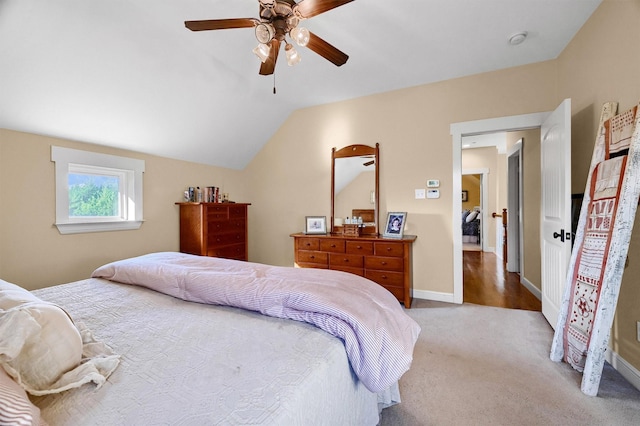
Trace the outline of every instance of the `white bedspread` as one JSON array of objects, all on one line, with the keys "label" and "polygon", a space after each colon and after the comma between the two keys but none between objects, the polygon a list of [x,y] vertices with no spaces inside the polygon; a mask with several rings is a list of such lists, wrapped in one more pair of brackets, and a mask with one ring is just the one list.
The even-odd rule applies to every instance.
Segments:
[{"label": "white bedspread", "polygon": [[162,252],[110,263],[95,270],[92,276],[128,284],[140,285],[185,300],[209,304],[232,306],[259,312],[265,315],[310,323],[343,340],[351,366],[362,383],[372,392],[384,391],[394,384],[411,365],[414,346],[420,330],[418,324],[405,313],[394,296],[376,283],[355,275],[337,271],[279,267],[247,262],[169,252]]},{"label": "white bedspread", "polygon": [[[42,417],[52,426],[133,425],[328,425],[376,425],[378,421],[378,395],[367,390],[351,371],[342,342],[312,325],[268,316],[236,308],[187,302],[140,287],[115,283],[100,279],[90,279],[34,291],[40,298],[62,305],[74,319],[84,322],[100,340],[108,343],[121,357],[120,365],[101,388],[85,386],[58,394],[34,398],[34,402],[41,410]],[[396,385],[394,398],[398,397]]]}]

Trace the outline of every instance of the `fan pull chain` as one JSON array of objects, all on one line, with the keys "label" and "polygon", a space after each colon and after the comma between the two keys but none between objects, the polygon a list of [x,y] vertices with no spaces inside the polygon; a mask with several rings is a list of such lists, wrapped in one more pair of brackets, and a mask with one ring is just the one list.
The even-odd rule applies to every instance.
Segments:
[{"label": "fan pull chain", "polygon": [[276,89],[275,76],[275,72],[274,70],[273,77],[273,92],[274,96],[276,93]]}]

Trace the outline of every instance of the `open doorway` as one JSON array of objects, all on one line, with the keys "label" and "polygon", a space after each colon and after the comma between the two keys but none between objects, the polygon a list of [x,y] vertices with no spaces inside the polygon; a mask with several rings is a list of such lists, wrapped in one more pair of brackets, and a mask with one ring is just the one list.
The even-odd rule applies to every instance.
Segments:
[{"label": "open doorway", "polygon": [[[453,193],[452,197],[453,203],[452,213],[453,217],[453,223],[461,223],[462,205],[460,194],[462,190],[462,161],[463,139],[469,136],[483,136],[500,132],[516,131],[539,128],[549,113],[535,113],[530,114],[492,119],[452,124],[451,129],[453,148],[453,166],[452,187]],[[454,286],[453,303],[463,303],[463,263],[462,234],[458,232],[453,233]],[[488,219],[491,218],[491,212],[485,212],[484,217]],[[495,233],[495,225],[493,228]]]},{"label": "open doorway", "polygon": [[486,198],[489,192],[488,186],[489,182],[489,169],[483,168],[481,169],[465,169],[462,173],[462,195],[461,199],[462,205],[460,228],[462,235],[463,250],[472,251],[482,251],[487,250],[487,219],[485,215]]}]

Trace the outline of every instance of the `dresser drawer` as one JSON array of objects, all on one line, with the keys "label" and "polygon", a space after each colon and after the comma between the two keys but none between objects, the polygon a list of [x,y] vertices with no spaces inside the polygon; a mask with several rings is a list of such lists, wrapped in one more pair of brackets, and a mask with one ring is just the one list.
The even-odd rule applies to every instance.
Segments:
[{"label": "dresser drawer", "polygon": [[346,241],[346,253],[350,254],[373,255],[373,243],[364,241]]},{"label": "dresser drawer", "polygon": [[246,221],[236,219],[227,221],[225,220],[220,220],[218,221],[210,219],[208,223],[208,229],[209,233],[215,233],[231,231],[236,231],[240,230],[244,231],[246,228]]},{"label": "dresser drawer", "polygon": [[363,268],[364,264],[363,256],[354,254],[330,253],[329,258],[329,264],[331,269],[335,269],[334,266],[343,266],[357,268]]},{"label": "dresser drawer", "polygon": [[235,245],[220,247],[214,247],[207,250],[207,256],[241,260],[246,260],[245,253],[246,255],[246,248],[245,244],[235,244]]},{"label": "dresser drawer", "polygon": [[355,268],[347,266],[331,266],[330,269],[332,270],[336,270],[353,274],[361,276],[364,276],[364,269],[360,268]]},{"label": "dresser drawer", "polygon": [[367,270],[365,272],[365,277],[387,288],[396,287],[403,289],[404,285],[404,277],[402,272],[379,271]]},{"label": "dresser drawer", "polygon": [[297,263],[311,263],[320,264],[328,266],[328,253],[324,252],[314,251],[300,250],[297,254]]},{"label": "dresser drawer", "polygon": [[340,239],[320,239],[320,250],[323,251],[337,253],[345,253],[345,241]]},{"label": "dresser drawer", "polygon": [[228,208],[228,215],[230,219],[234,219],[239,218],[244,219],[246,214],[246,208],[242,206],[238,206],[230,205],[226,208]]},{"label": "dresser drawer", "polygon": [[299,238],[298,241],[298,250],[316,250],[316,251],[320,249],[320,242],[319,238],[312,238],[307,237],[303,238]]},{"label": "dresser drawer", "polygon": [[403,301],[405,301],[407,296],[403,287],[398,287],[386,286],[382,284],[378,283],[379,284],[394,295],[400,302],[402,302],[407,303]]},{"label": "dresser drawer", "polygon": [[374,256],[370,256],[365,258],[365,269],[391,271],[403,272],[404,259],[399,257],[388,257]]},{"label": "dresser drawer", "polygon": [[210,233],[208,237],[208,242],[209,248],[214,248],[218,246],[240,243],[244,243],[246,236],[243,228],[242,232],[238,232],[222,233],[218,234]]},{"label": "dresser drawer", "polygon": [[229,208],[225,205],[217,205],[213,204],[207,204],[207,220],[225,220],[229,218]]},{"label": "dresser drawer", "polygon": [[297,262],[296,265],[297,267],[302,268],[325,269],[329,269],[327,264],[313,263]]},{"label": "dresser drawer", "polygon": [[377,256],[383,256],[404,257],[404,247],[402,243],[382,242],[374,242],[374,254]]}]

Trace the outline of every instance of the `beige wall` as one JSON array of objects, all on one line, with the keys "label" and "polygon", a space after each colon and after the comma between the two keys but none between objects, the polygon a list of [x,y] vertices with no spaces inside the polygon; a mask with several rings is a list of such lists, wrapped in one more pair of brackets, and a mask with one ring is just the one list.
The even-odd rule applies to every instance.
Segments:
[{"label": "beige wall", "polygon": [[[476,175],[472,174],[470,175],[463,175],[461,180],[462,184],[462,190],[467,192],[467,201],[462,201],[462,209],[473,210],[477,206],[481,206],[481,179],[482,175]],[[464,160],[464,151],[463,153],[463,162]]]},{"label": "beige wall", "polygon": [[[640,0],[605,0],[583,27],[557,60],[558,78],[557,104],[564,98],[571,97],[572,104],[572,193],[584,193],[602,103],[609,101],[619,102],[619,112],[625,111],[637,104],[640,98]],[[637,226],[640,222],[636,219],[636,229],[633,234],[629,254],[630,265],[625,271],[611,341],[613,349],[640,371],[640,344],[636,339],[636,321],[640,321],[640,266],[640,233]]]},{"label": "beige wall", "polygon": [[[250,224],[252,238],[250,245],[256,261],[282,265],[293,265],[293,243],[288,234],[302,230],[304,216],[314,214],[330,216],[330,178],[331,148],[355,144],[380,144],[380,177],[381,219],[390,211],[408,211],[406,234],[418,235],[414,248],[414,288],[419,291],[453,293],[452,190],[452,143],[450,123],[551,110],[555,107],[555,62],[545,62],[536,64],[325,105],[298,110],[281,127],[246,169],[250,181],[262,188],[274,188],[273,194],[269,191],[254,192],[251,200],[260,214],[259,219]],[[440,179],[440,199],[415,200],[414,188],[426,188],[426,179]]]},{"label": "beige wall", "polygon": [[[96,267],[111,261],[155,251],[179,250],[178,207],[173,203],[180,201],[185,187],[212,185],[221,186],[236,201],[247,201],[244,194],[246,189],[241,172],[201,165],[104,147],[0,129],[0,248],[0,278],[31,289],[87,278]],[[124,231],[61,235],[55,226],[54,163],[50,161],[51,145],[61,146],[136,158],[145,160],[144,187],[144,223],[139,231]]]}]

